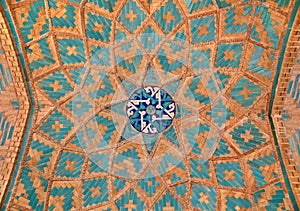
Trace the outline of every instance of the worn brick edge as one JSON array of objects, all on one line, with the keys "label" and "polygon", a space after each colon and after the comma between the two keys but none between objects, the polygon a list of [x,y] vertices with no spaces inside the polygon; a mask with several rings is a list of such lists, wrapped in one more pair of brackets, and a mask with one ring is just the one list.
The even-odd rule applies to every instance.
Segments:
[{"label": "worn brick edge", "polygon": [[9,144],[9,148],[2,166],[2,170],[0,173],[0,203],[3,201],[6,190],[10,182],[12,173],[16,162],[18,154],[25,131],[25,127],[27,122],[30,108],[30,102],[28,97],[28,93],[25,78],[23,74],[22,69],[17,56],[18,55],[16,51],[12,41],[12,37],[6,22],[2,7],[0,6],[0,41],[4,49],[4,53],[6,57],[8,64],[11,73],[14,86],[19,103],[19,110],[12,138]]}]

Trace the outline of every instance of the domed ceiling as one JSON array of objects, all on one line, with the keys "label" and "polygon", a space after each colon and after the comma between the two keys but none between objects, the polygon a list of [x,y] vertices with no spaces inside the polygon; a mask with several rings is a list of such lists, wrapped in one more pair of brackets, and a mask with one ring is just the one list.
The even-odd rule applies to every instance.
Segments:
[{"label": "domed ceiling", "polygon": [[299,50],[300,28],[299,0],[117,0],[1,0],[0,15],[0,126],[1,210],[183,210],[298,210],[300,203],[300,93],[300,55]]}]

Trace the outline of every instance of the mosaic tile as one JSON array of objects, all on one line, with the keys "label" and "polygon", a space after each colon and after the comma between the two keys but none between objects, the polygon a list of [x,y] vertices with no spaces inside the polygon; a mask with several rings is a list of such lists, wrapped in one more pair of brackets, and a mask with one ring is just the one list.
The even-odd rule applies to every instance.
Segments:
[{"label": "mosaic tile", "polygon": [[80,119],[81,118],[87,117],[90,112],[89,112],[93,107],[87,98],[87,97],[80,93],[77,95],[76,95],[71,99],[66,102],[66,107],[73,115],[74,116]]},{"label": "mosaic tile", "polygon": [[196,1],[190,0],[183,0],[182,3],[182,4],[186,6],[188,13],[191,14],[203,12],[208,10],[212,10],[216,8],[215,7],[214,4],[212,0],[205,0],[207,1],[199,0],[194,0]]},{"label": "mosaic tile", "polygon": [[176,5],[172,0],[168,0],[162,7],[153,14],[153,16],[156,21],[162,29],[166,34],[169,33],[179,25],[183,20],[182,14],[181,13]]},{"label": "mosaic tile", "polygon": [[248,25],[249,25],[252,15],[253,10],[253,6],[250,4],[251,5],[240,6],[232,8],[222,11],[220,16],[220,20],[222,24],[219,25],[221,26],[220,35],[221,39],[227,39],[236,38],[234,39],[241,38],[246,38],[247,33],[249,29]]},{"label": "mosaic tile", "polygon": [[40,211],[42,211],[43,210],[45,206],[45,202],[44,198],[46,194],[48,187],[48,181],[43,177],[37,174],[30,169],[26,167],[23,167],[22,172],[20,176],[19,192],[17,194],[14,199],[15,203],[24,208],[29,209]]},{"label": "mosaic tile", "polygon": [[118,209],[135,210],[143,210],[147,207],[145,207],[145,203],[142,201],[137,192],[133,191],[135,190],[131,188],[130,190],[125,193],[127,194],[122,195],[120,199],[117,202],[116,200],[116,204],[118,208]]},{"label": "mosaic tile", "polygon": [[45,97],[45,93],[41,91],[43,90],[37,89],[36,92],[38,100],[37,103],[37,122],[45,121],[43,119],[53,110],[54,106],[52,102],[48,100],[47,94]]},{"label": "mosaic tile", "polygon": [[56,149],[57,145],[56,145],[52,142],[36,134],[34,134],[34,138],[31,142],[28,154],[27,153],[26,161],[29,166],[38,169],[38,170],[47,174],[50,174],[54,167],[56,157],[58,156],[58,150]]},{"label": "mosaic tile", "polygon": [[44,1],[36,0],[29,3],[25,4],[27,6],[20,7],[15,9],[15,12],[18,18],[17,20],[23,39],[26,43],[33,40],[38,38],[42,35],[46,34],[49,30],[49,20],[46,15],[46,7]]},{"label": "mosaic tile", "polygon": [[227,142],[223,137],[220,141],[218,146],[215,151],[214,156],[217,157],[230,157],[237,156],[237,155],[232,148],[232,147],[229,146]]},{"label": "mosaic tile", "polygon": [[189,119],[184,122],[182,126],[181,133],[183,133],[182,140],[183,144],[184,142],[185,149],[187,152],[191,152],[196,155],[201,155],[202,153],[203,146],[205,142],[205,141],[208,137],[210,129],[209,125],[207,123],[197,120],[191,119]]},{"label": "mosaic tile", "polygon": [[237,43],[232,43],[234,44],[228,43],[221,43],[218,45],[218,49],[216,57],[216,62],[215,66],[217,67],[228,68],[239,68],[240,66],[243,48],[243,44]]},{"label": "mosaic tile", "polygon": [[167,142],[162,140],[160,140],[160,141],[153,158],[153,163],[154,167],[158,172],[164,179],[168,184],[176,183],[181,181],[185,181],[188,175],[187,174],[185,166],[183,162],[183,158],[181,153],[177,147],[173,147],[163,142]]},{"label": "mosaic tile", "polygon": [[141,81],[139,80],[142,74],[145,70],[144,68],[146,68],[144,63],[146,58],[145,59],[145,55],[143,55],[142,50],[135,42],[131,41],[127,42],[123,42],[119,47],[115,48],[115,57],[116,61],[117,71],[120,75],[126,79],[130,78],[132,80]]},{"label": "mosaic tile", "polygon": [[71,68],[66,70],[70,75],[70,76],[73,81],[75,85],[77,85],[81,84],[84,72],[84,68]]},{"label": "mosaic tile", "polygon": [[70,39],[64,38],[59,38],[57,41],[61,59],[63,64],[78,64],[86,62],[86,58],[84,44],[82,39],[74,38],[68,38]]},{"label": "mosaic tile", "polygon": [[81,171],[84,160],[84,156],[82,153],[78,153],[69,151],[63,151],[60,156],[60,158],[58,162],[58,167],[57,165],[55,176],[59,177],[72,178],[79,178],[81,174]]},{"label": "mosaic tile", "polygon": [[50,36],[45,38],[44,38],[36,42],[31,43],[27,48],[26,46],[26,51],[29,64],[29,68],[32,73],[43,72],[48,70],[57,66],[57,58],[55,54],[55,50],[53,38]]},{"label": "mosaic tile", "polygon": [[251,174],[247,182],[254,188],[255,187],[260,187],[266,185],[274,180],[278,178],[278,166],[276,165],[275,154],[273,149],[268,149],[271,147],[267,147],[267,149],[264,149],[260,151],[257,151],[251,154],[247,157],[247,167]]},{"label": "mosaic tile", "polygon": [[83,150],[82,145],[77,137],[78,136],[75,136],[73,137],[69,140],[67,142],[65,146],[66,149],[70,149],[75,150],[79,152],[83,152]]},{"label": "mosaic tile", "polygon": [[89,158],[85,171],[85,175],[88,176],[100,176],[104,175],[107,176],[107,173],[110,172],[112,164],[112,156],[113,152],[112,149],[106,149],[108,150],[103,150],[96,152],[91,153],[89,154]]},{"label": "mosaic tile", "polygon": [[257,6],[255,10],[254,16],[255,16],[254,24],[251,29],[250,37],[255,41],[263,44],[274,49],[277,49],[278,47],[281,34],[283,25],[285,19],[283,16],[272,11],[268,7],[264,6]]},{"label": "mosaic tile", "polygon": [[91,12],[87,12],[85,16],[86,28],[86,33],[87,37],[97,40],[97,41],[108,42],[110,41],[111,33],[112,21],[109,19],[100,15]]},{"label": "mosaic tile", "polygon": [[163,190],[164,186],[164,184],[160,177],[159,177],[155,174],[149,169],[145,171],[145,172],[137,184],[139,189],[140,190],[145,193],[145,198],[150,201],[154,196],[158,196],[156,195]]},{"label": "mosaic tile", "polygon": [[182,44],[182,45],[187,43],[188,39],[188,29],[187,24],[183,24],[180,28],[181,29],[178,29],[172,38],[172,40],[181,44]]},{"label": "mosaic tile", "polygon": [[225,187],[238,188],[243,188],[245,187],[244,182],[242,169],[240,163],[241,162],[229,160],[225,161],[226,160],[222,161],[219,161],[215,163],[215,167],[218,181],[218,184]]},{"label": "mosaic tile", "polygon": [[77,209],[81,206],[78,203],[79,198],[78,198],[80,191],[80,184],[77,182],[72,181],[72,182],[65,181],[63,182],[54,182],[51,189],[50,194],[48,209],[52,211],[57,210],[72,210]]},{"label": "mosaic tile", "polygon": [[59,70],[59,71],[52,73],[47,77],[44,77],[42,80],[38,81],[38,84],[43,91],[44,92],[52,99],[55,101],[57,101],[61,99],[65,96],[72,92],[74,88],[72,86],[68,78],[63,71]]},{"label": "mosaic tile", "polygon": [[128,143],[123,145],[119,148],[117,150],[114,160],[113,170],[112,170],[114,174],[128,178],[135,178],[140,174],[141,174],[143,168],[144,168],[146,160],[146,154],[144,150],[142,148],[141,142],[136,142],[139,140],[136,140],[135,143]]},{"label": "mosaic tile", "polygon": [[223,190],[221,190],[221,210],[249,210],[249,211],[253,209],[250,197],[250,195],[245,194],[245,193],[233,191]]},{"label": "mosaic tile", "polygon": [[179,94],[178,99],[179,99],[186,103],[195,108],[200,108],[209,104],[210,104],[210,102],[214,100],[218,92],[217,85],[215,81],[213,76],[209,74],[200,74],[202,75],[191,76],[193,77],[188,77],[184,80],[183,85]]},{"label": "mosaic tile", "polygon": [[154,209],[157,210],[161,211],[170,209],[177,210],[183,210],[183,208],[182,204],[180,204],[176,198],[167,191],[168,192],[164,193],[154,206]]},{"label": "mosaic tile", "polygon": [[283,189],[282,184],[279,182],[277,182],[262,189],[254,193],[254,207],[258,208],[256,209],[272,210],[277,209],[288,210],[289,208],[285,206],[284,190]]},{"label": "mosaic tile", "polygon": [[55,110],[55,111],[51,113],[49,117],[45,120],[39,128],[42,131],[50,137],[56,140],[57,142],[61,143],[67,136],[73,128],[74,124],[70,120],[70,118],[61,112],[57,110]]},{"label": "mosaic tile", "polygon": [[289,0],[283,0],[285,1],[277,0],[274,1],[270,0],[263,0],[262,2],[266,3],[267,4],[275,7],[283,11],[287,11],[289,4],[290,6],[291,1]]},{"label": "mosaic tile", "polygon": [[136,1],[132,0],[128,0],[128,2],[124,5],[120,14],[118,18],[118,20],[122,25],[126,27],[126,29],[130,31],[131,33],[135,32],[137,28],[141,25],[144,20],[146,16],[146,14],[145,13],[137,3]]},{"label": "mosaic tile", "polygon": [[189,53],[190,53],[190,68],[193,72],[197,73],[200,71],[206,70],[212,67],[212,61],[213,51],[212,47],[208,47],[204,48],[195,48],[191,49]]},{"label": "mosaic tile", "polygon": [[108,68],[109,70],[111,63],[112,65],[112,61],[111,61],[113,56],[112,53],[112,49],[108,48],[110,47],[108,46],[99,45],[98,43],[88,42],[89,49],[89,53],[90,65],[95,65],[98,67]]},{"label": "mosaic tile", "polygon": [[[282,46],[288,46],[283,37],[287,30],[296,27],[298,22],[288,25],[287,20],[293,19],[291,13],[296,1],[263,0],[259,2],[227,0],[161,0],[157,1],[135,0],[118,1],[90,0],[50,0],[45,2],[41,0],[12,0],[4,3],[4,12],[12,15],[11,30],[21,62],[29,74],[27,85],[32,96],[33,122],[28,125],[28,130],[33,127],[33,137],[25,135],[24,146],[20,147],[14,142],[10,142],[17,147],[10,154],[20,151],[20,158],[14,171],[17,177],[11,176],[12,187],[8,192],[4,210],[179,210],[249,210],[256,209],[277,210],[293,210],[293,195],[285,177],[282,171],[281,154],[277,155],[268,116],[274,76]],[[165,121],[159,121],[159,134],[142,134],[142,128],[137,129],[141,121],[136,119],[135,127],[128,122],[127,101],[139,88],[149,86],[162,88],[176,104],[172,121],[165,125]],[[288,99],[295,113],[299,105],[297,84],[299,78],[293,76],[287,89]],[[18,112],[23,105],[15,95],[6,102],[0,98],[0,103]],[[0,148],[8,133],[6,127],[7,116],[3,115],[0,107]],[[0,60],[0,91],[6,91],[7,77],[1,77],[7,69]],[[297,141],[300,133],[296,129],[290,138],[291,152],[297,153]],[[294,113],[285,107],[282,117],[285,121],[294,123]],[[21,49],[25,49],[24,65]],[[0,32],[3,26],[0,20]],[[290,66],[283,65],[282,70]],[[2,153],[0,149],[0,165]]]},{"label": "mosaic tile", "polygon": [[113,146],[121,136],[120,132],[122,127],[123,129],[126,122],[122,119],[117,119],[116,117],[112,116],[112,114],[106,110],[104,110],[95,115],[92,120],[88,123],[86,125],[86,133],[87,133],[80,142],[82,144],[86,144],[87,149],[99,149],[104,148],[108,146]]},{"label": "mosaic tile", "polygon": [[211,180],[213,176],[212,173],[211,163],[208,161],[204,161],[201,159],[195,157],[191,157],[190,159],[189,157],[189,166],[190,176],[193,181],[195,180],[204,181],[206,182]]},{"label": "mosaic tile", "polygon": [[[173,42],[166,42],[161,47],[158,52],[158,54],[155,60],[155,63],[158,69],[162,71],[156,73],[160,74],[159,77],[163,80],[170,81],[170,79],[177,77],[175,76],[180,76],[183,72],[185,68],[185,65],[187,62],[186,54],[188,49],[185,47],[177,44]],[[172,56],[168,56],[170,55],[170,51],[172,52]]]},{"label": "mosaic tile", "polygon": [[119,4],[117,0],[113,0],[108,2],[104,0],[87,0],[86,5],[89,7],[96,8],[100,10],[100,11],[104,10],[102,11],[108,12],[110,13],[115,11],[116,6]]},{"label": "mosaic tile", "polygon": [[139,39],[143,46],[149,53],[157,47],[162,40],[162,34],[157,28],[154,24],[149,24],[142,32],[139,37]]},{"label": "mosaic tile", "polygon": [[191,203],[192,207],[197,209],[204,210],[215,210],[217,207],[216,201],[217,202],[216,190],[212,187],[194,183],[192,185],[191,199]]},{"label": "mosaic tile", "polygon": [[[239,3],[239,1],[233,0],[216,0],[217,4],[218,4],[219,8],[225,8],[230,6],[235,5]],[[249,2],[249,0],[242,0],[242,2]]]},{"label": "mosaic tile", "polygon": [[231,87],[227,94],[233,101],[247,108],[251,107],[262,94],[264,92],[264,88],[258,84],[247,78],[243,76],[241,76]]},{"label": "mosaic tile", "polygon": [[188,185],[190,184],[186,183],[182,183],[177,185],[176,185],[170,188],[172,191],[173,189],[174,194],[173,195],[177,198],[183,199],[180,201],[184,200],[182,201],[188,201],[188,187],[189,189]]},{"label": "mosaic tile", "polygon": [[246,66],[246,71],[253,75],[257,77],[257,78],[269,83],[269,81],[271,78],[273,74],[274,61],[275,57],[275,53],[271,50],[267,50],[259,46],[255,45],[249,45],[248,47],[248,51],[247,53],[248,57],[245,62],[246,62],[247,68]]},{"label": "mosaic tile", "polygon": [[94,178],[96,179],[84,180],[83,183],[83,206],[86,207],[93,205],[104,203],[109,201],[108,188],[108,179],[106,178]]},{"label": "mosaic tile", "polygon": [[205,16],[200,18],[194,19],[190,21],[190,30],[191,34],[192,44],[197,44],[214,41],[216,37],[215,14],[210,16]]},{"label": "mosaic tile", "polygon": [[125,191],[131,187],[131,183],[127,180],[117,177],[113,177],[112,180],[112,191],[113,195],[117,195],[124,191],[125,189]]},{"label": "mosaic tile", "polygon": [[53,26],[53,30],[61,32],[67,32],[77,34],[81,34],[80,23],[80,12],[79,7],[70,4],[66,4],[64,1],[58,0],[50,0],[49,3],[49,8],[50,12],[51,22]]},{"label": "mosaic tile", "polygon": [[237,147],[240,152],[244,153],[257,147],[268,141],[268,136],[262,131],[258,127],[254,122],[249,119],[245,118],[236,125],[232,129],[227,132],[231,142]]},{"label": "mosaic tile", "polygon": [[233,106],[224,100],[218,100],[217,102],[207,109],[206,108],[202,114],[204,117],[208,118],[209,121],[214,123],[217,127],[221,128],[222,127],[228,126],[232,120],[236,118],[239,114],[239,111]]}]

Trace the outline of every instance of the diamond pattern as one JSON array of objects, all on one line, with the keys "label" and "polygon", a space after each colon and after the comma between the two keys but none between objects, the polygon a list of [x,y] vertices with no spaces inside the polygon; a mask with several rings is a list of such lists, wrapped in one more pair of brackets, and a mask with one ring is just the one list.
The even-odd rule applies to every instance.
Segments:
[{"label": "diamond pattern", "polygon": [[265,134],[259,129],[255,123],[253,123],[250,119],[246,119],[241,122],[232,130],[229,133],[230,136],[232,141],[243,153],[253,149],[266,142],[267,138]]},{"label": "diamond pattern", "polygon": [[124,5],[124,6],[118,19],[120,23],[124,26],[132,33],[141,25],[144,20],[146,16],[144,12],[141,8],[137,3],[136,1],[130,0]]},{"label": "diamond pattern", "polygon": [[182,22],[183,18],[175,3],[171,0],[168,0],[153,16],[159,25],[163,30],[165,33],[169,33],[170,32],[175,28]]},{"label": "diamond pattern", "polygon": [[64,138],[66,138],[69,133],[72,129],[73,128],[73,124],[69,119],[69,117],[68,117],[61,112],[57,110],[56,110],[50,114],[50,115],[46,120],[40,127],[39,129],[52,138],[59,142],[62,142]]},{"label": "diamond pattern", "polygon": [[240,162],[236,161],[220,161],[215,164],[216,172],[219,185],[227,187],[235,188],[244,187],[244,182],[243,175],[241,167]]},{"label": "diamond pattern", "polygon": [[243,76],[238,79],[238,80],[233,86],[228,93],[228,96],[233,100],[239,104],[247,108],[251,107],[259,97],[260,97],[264,90],[265,89],[259,86],[259,85],[247,78]]},{"label": "diamond pattern", "polygon": [[86,15],[86,33],[88,37],[93,39],[98,40],[105,42],[109,42],[110,40],[110,34],[112,25],[112,21],[100,15],[95,14],[91,12],[88,12]]},{"label": "diamond pattern", "polygon": [[191,20],[190,25],[191,30],[192,44],[198,44],[206,42],[210,42],[214,40],[215,40],[216,36],[215,17],[215,15],[211,15],[213,16],[208,16],[199,18],[197,19]]}]

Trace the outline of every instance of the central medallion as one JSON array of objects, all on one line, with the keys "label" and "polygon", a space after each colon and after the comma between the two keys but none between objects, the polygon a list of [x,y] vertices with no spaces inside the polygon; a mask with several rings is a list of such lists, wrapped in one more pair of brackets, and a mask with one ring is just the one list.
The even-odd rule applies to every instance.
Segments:
[{"label": "central medallion", "polygon": [[148,134],[154,134],[162,132],[168,128],[172,122],[175,117],[176,113],[176,107],[174,102],[171,96],[163,89],[159,87],[155,86],[145,86],[135,91],[130,97],[127,103],[126,112],[131,124],[134,128],[140,132]]}]

